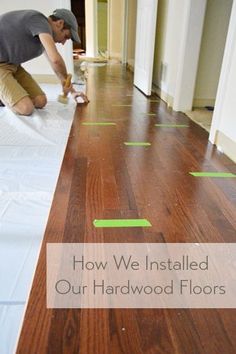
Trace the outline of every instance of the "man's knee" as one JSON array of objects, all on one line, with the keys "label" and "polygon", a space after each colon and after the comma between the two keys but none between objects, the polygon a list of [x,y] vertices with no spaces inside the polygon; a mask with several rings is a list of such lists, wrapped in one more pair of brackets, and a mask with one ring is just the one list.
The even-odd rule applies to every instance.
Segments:
[{"label": "man's knee", "polygon": [[12,110],[16,113],[20,115],[24,115],[28,116],[32,114],[34,110],[34,106],[33,103],[29,97],[27,96],[28,97],[24,97],[15,104],[12,108]]},{"label": "man's knee", "polygon": [[39,108],[39,109],[44,107],[47,103],[47,99],[45,95],[38,95],[40,96],[36,96],[33,100],[33,103],[35,107],[35,108]]}]

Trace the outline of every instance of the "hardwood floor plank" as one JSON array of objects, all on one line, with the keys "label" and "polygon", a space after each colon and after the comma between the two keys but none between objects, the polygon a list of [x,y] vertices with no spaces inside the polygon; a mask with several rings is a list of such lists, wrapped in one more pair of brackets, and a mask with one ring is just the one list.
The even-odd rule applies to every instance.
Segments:
[{"label": "hardwood floor plank", "polygon": [[[109,354],[222,354],[234,354],[236,345],[236,309],[46,309],[46,246],[47,242],[136,243],[150,243],[187,243],[219,243],[236,241],[236,179],[195,178],[188,173],[194,171],[212,171],[236,173],[236,166],[208,142],[208,133],[189,119],[182,113],[174,112],[162,101],[153,97],[147,98],[132,85],[132,74],[118,65],[109,65],[98,68],[90,68],[88,83],[88,94],[91,100],[88,106],[78,105],[67,146],[41,250],[33,284],[18,345],[17,353],[26,354]],[[153,227],[96,228],[93,224],[94,219],[148,219]],[[151,142],[149,147],[128,147],[123,144],[129,141]],[[155,127],[155,124],[188,124],[189,128],[169,128]],[[112,122],[116,124],[111,126],[86,126],[81,124],[95,122]]]}]

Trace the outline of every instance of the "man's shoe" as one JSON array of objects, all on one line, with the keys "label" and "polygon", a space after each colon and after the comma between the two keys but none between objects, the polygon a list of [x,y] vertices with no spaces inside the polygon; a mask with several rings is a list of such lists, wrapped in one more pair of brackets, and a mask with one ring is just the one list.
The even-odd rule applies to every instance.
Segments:
[{"label": "man's shoe", "polygon": [[0,99],[0,107],[4,107],[5,105]]}]

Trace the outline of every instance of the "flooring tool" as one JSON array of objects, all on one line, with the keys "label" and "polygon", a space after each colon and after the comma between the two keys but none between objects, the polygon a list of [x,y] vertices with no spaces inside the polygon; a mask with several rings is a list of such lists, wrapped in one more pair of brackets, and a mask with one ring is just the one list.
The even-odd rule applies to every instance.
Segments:
[{"label": "flooring tool", "polygon": [[[67,104],[68,102],[68,98],[66,94],[64,93],[58,96],[58,102],[62,103],[63,104]],[[71,83],[71,81],[72,75],[70,74],[69,73],[65,81],[64,87],[66,88],[70,87]]]}]

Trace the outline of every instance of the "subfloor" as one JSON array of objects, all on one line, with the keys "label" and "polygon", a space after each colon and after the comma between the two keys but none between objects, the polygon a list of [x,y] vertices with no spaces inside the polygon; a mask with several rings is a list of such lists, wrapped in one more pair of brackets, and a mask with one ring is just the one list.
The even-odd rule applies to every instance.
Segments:
[{"label": "subfloor", "polygon": [[[79,105],[76,111],[44,238],[33,285],[17,350],[18,354],[46,353],[113,354],[157,354],[167,353],[174,354],[234,354],[236,346],[236,309],[198,309],[171,308],[72,309],[46,309],[46,243],[143,243],[145,247],[150,243],[236,243],[236,178],[236,165],[209,143],[207,132],[192,121],[185,114],[174,113],[160,100],[155,96],[148,99],[132,85],[132,74],[118,65],[89,68],[88,83],[88,95],[91,101],[87,106]],[[147,227],[106,227],[97,228],[95,220],[108,220],[146,219],[151,225]],[[219,172],[232,173],[233,178],[194,177],[189,172]]]},{"label": "subfloor", "polygon": [[197,124],[199,125],[209,133],[210,131],[212,121],[213,111],[211,111],[206,108],[202,107],[203,108],[195,108],[191,111],[188,111],[184,113],[193,121]]}]

